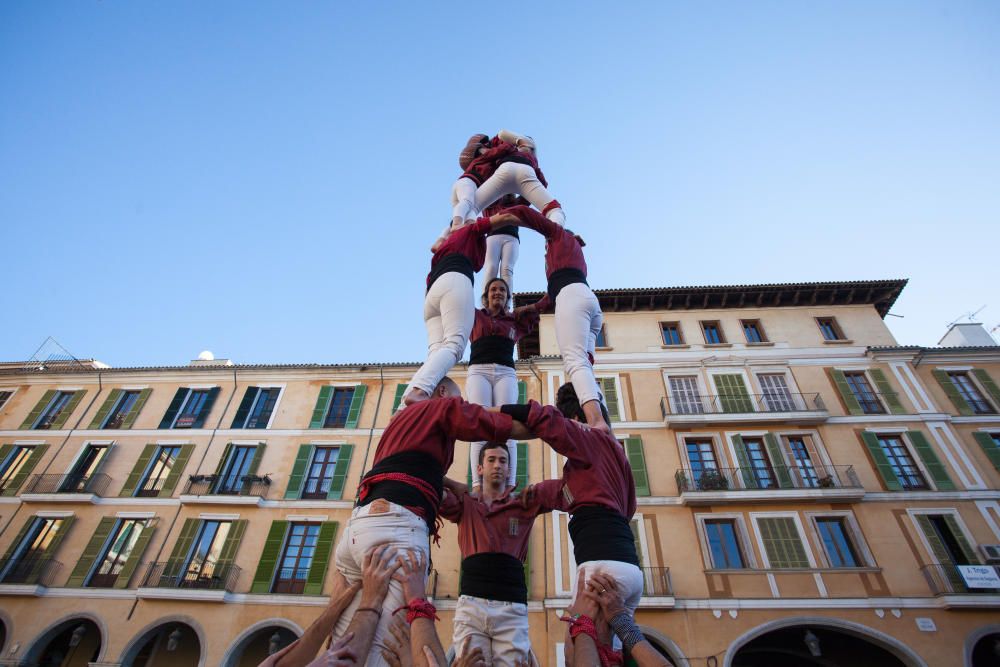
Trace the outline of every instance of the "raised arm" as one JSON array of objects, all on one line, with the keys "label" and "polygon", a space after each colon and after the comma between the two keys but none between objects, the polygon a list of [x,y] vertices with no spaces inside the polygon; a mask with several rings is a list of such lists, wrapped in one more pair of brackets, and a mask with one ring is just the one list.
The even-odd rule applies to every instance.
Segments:
[{"label": "raised arm", "polygon": [[505,441],[511,438],[512,419],[506,415],[487,410],[481,406],[456,398],[454,399],[440,399],[447,401],[446,413],[440,421],[445,432],[456,439],[470,442],[483,441]]},{"label": "raised arm", "polygon": [[571,459],[589,465],[590,459],[586,451],[590,434],[586,432],[586,427],[575,421],[564,417],[554,406],[544,406],[531,399],[527,404],[507,405],[501,407],[501,412],[513,416],[515,425],[520,421],[533,436],[542,439],[558,452]]},{"label": "raised arm", "polygon": [[330,604],[303,634],[300,638],[284,649],[280,655],[272,656],[273,661],[265,661],[258,667],[292,667],[306,664],[316,656],[326,638],[333,630],[343,612],[361,588],[361,581],[350,585],[341,573],[337,571],[334,581],[334,588],[330,597]]},{"label": "raised arm", "polygon": [[538,232],[548,239],[565,231],[562,227],[546,218],[540,213],[531,208],[524,206],[513,206],[489,218],[490,223],[494,229],[502,226],[513,225],[530,228]]},{"label": "raised arm", "polygon": [[355,656],[368,656],[374,639],[375,631],[382,613],[382,606],[388,591],[389,582],[399,565],[395,548],[385,544],[374,548],[365,556],[362,578],[363,583],[360,604],[356,610],[345,635],[354,635],[348,645]]}]

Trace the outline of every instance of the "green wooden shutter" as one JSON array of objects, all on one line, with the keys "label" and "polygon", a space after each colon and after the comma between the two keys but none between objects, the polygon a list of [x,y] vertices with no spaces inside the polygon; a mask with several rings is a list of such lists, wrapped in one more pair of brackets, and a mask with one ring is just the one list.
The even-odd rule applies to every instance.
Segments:
[{"label": "green wooden shutter", "polygon": [[319,429],[324,427],[324,422],[329,409],[333,394],[334,387],[328,385],[321,388],[319,394],[312,416],[309,429]]},{"label": "green wooden shutter", "polygon": [[948,475],[946,469],[937,456],[929,442],[921,431],[914,430],[905,432],[934,482],[937,490],[953,490],[957,488]]},{"label": "green wooden shutter", "polygon": [[195,518],[189,518],[184,521],[181,531],[163,571],[163,579],[170,581],[170,585],[175,586],[179,585],[188,554],[203,520]]},{"label": "green wooden shutter", "polygon": [[843,372],[839,370],[831,368],[825,369],[838,392],[848,414],[853,415],[862,415],[864,412],[857,398],[852,391]]},{"label": "green wooden shutter", "polygon": [[116,589],[124,589],[128,588],[131,579],[154,532],[155,519],[150,519],[145,522],[139,537],[136,541],[130,554],[118,576],[113,587]]},{"label": "green wooden shutter", "polygon": [[64,426],[73,412],[86,394],[87,390],[79,390],[73,392],[71,397],[63,409],[52,423],[51,430],[59,430]]},{"label": "green wooden shutter", "polygon": [[27,583],[36,583],[42,574],[42,568],[46,562],[46,558],[52,558],[56,554],[61,543],[64,540],[76,518],[71,516],[57,519],[60,523],[59,527],[40,558],[27,576]]},{"label": "green wooden shutter", "polygon": [[392,415],[396,412],[400,404],[408,386],[408,383],[398,383],[396,387],[394,399],[392,406]]},{"label": "green wooden shutter", "polygon": [[471,445],[470,448],[470,452],[469,463],[467,471],[467,485],[470,491],[472,488],[473,483],[472,474],[472,466],[473,464],[471,452]]},{"label": "green wooden shutter", "polygon": [[324,582],[327,574],[329,560],[334,544],[338,528],[338,522],[323,522],[321,525],[315,550],[305,586],[303,592],[307,595],[322,595]]},{"label": "green wooden shutter", "polygon": [[130,429],[134,424],[146,402],[151,394],[151,389],[147,388],[142,390],[141,390],[137,399],[123,420],[121,425],[121,429]]},{"label": "green wooden shutter", "polygon": [[33,425],[37,420],[56,394],[56,390],[47,390],[42,397],[31,411],[26,419],[19,427],[20,430],[24,430],[31,429]]},{"label": "green wooden shutter", "polygon": [[271,524],[260,559],[252,583],[250,593],[255,594],[265,594],[270,592],[275,570],[281,554],[289,521],[281,520],[274,520]]},{"label": "green wooden shutter", "polygon": [[256,446],[253,457],[247,472],[247,475],[256,475],[258,469],[264,453],[266,444],[262,442]]},{"label": "green wooden shutter", "polygon": [[36,516],[32,516],[25,523],[18,532],[6,551],[3,556],[3,561],[8,561],[13,557],[28,533],[38,519]]},{"label": "green wooden shutter", "polygon": [[764,435],[765,442],[778,483],[780,488],[793,488],[792,479],[787,465],[786,465],[780,445],[775,435],[770,432]]},{"label": "green wooden shutter", "polygon": [[182,405],[190,390],[184,387],[180,387],[175,393],[175,395],[171,401],[166,412],[159,425],[158,429],[170,429]]},{"label": "green wooden shutter", "polygon": [[[1000,448],[991,434],[984,432],[975,432],[972,434],[996,470],[1000,471]],[[0,460],[2,460],[2,454],[0,454]]]},{"label": "green wooden shutter", "polygon": [[103,424],[109,413],[124,392],[122,389],[112,389],[103,403],[94,418],[89,425],[89,429],[94,430],[102,429]]},{"label": "green wooden shutter", "polygon": [[233,446],[233,443],[227,443],[224,449],[224,451],[218,463],[214,473],[217,477],[221,476],[230,457]]},{"label": "green wooden shutter", "polygon": [[626,455],[634,478],[636,493],[639,496],[650,496],[650,491],[649,484],[641,437],[627,437],[624,442]]},{"label": "green wooden shutter", "polygon": [[995,408],[1000,409],[1000,385],[999,387],[984,369],[972,369],[972,374],[991,397]]},{"label": "green wooden shutter", "polygon": [[216,565],[217,570],[224,579],[228,576],[231,567],[235,559],[235,556],[247,527],[248,520],[234,520],[221,549],[219,558]]},{"label": "green wooden shutter", "polygon": [[946,372],[941,370],[933,370],[932,374],[938,382],[942,389],[958,411],[959,415],[968,416],[975,415],[972,408],[958,390]]},{"label": "green wooden shutter", "polygon": [[523,442],[516,443],[517,461],[515,475],[515,490],[520,491],[527,487],[528,481],[528,465],[527,454],[528,452],[527,443]]},{"label": "green wooden shutter", "polygon": [[605,377],[599,379],[602,391],[611,421],[616,422],[622,422],[615,378],[609,378]]},{"label": "green wooden shutter", "polygon": [[307,471],[313,456],[314,446],[307,444],[302,444],[299,448],[291,473],[284,497],[286,499],[299,499]]},{"label": "green wooden shutter", "polygon": [[945,522],[955,538],[957,543],[970,564],[981,564],[975,550],[969,542],[954,516],[946,513],[943,517]]},{"label": "green wooden shutter", "polygon": [[899,398],[898,393],[894,391],[885,374],[881,369],[873,368],[867,371],[874,381],[878,391],[888,407],[891,414],[904,414],[907,412]]},{"label": "green wooden shutter", "polygon": [[518,404],[525,404],[527,401],[527,386],[526,382],[522,380],[518,380],[517,387],[518,385]]},{"label": "green wooden shutter", "polygon": [[103,517],[100,521],[95,532],[88,543],[65,585],[69,587],[80,587],[84,586],[87,576],[93,568],[97,559],[101,556],[109,535],[119,520],[115,517]]},{"label": "green wooden shutter", "polygon": [[232,429],[243,429],[244,425],[259,391],[259,387],[253,386],[248,386],[239,406],[231,426]]},{"label": "green wooden shutter", "polygon": [[192,425],[191,429],[198,429],[203,428],[206,421],[212,409],[220,391],[220,387],[213,387],[208,392],[208,396],[199,413],[196,417]]},{"label": "green wooden shutter", "polygon": [[357,428],[364,400],[367,390],[367,386],[363,384],[355,385],[355,387],[344,428]]},{"label": "green wooden shutter", "polygon": [[774,568],[809,568],[809,562],[794,521],[791,517],[778,517],[776,518],[758,518],[758,524],[770,566]]},{"label": "green wooden shutter", "polygon": [[749,457],[746,450],[746,446],[741,435],[737,434],[732,436],[737,462],[743,482],[744,488],[751,489],[755,489],[759,488],[756,478],[753,472]]},{"label": "green wooden shutter", "polygon": [[150,462],[158,448],[156,444],[147,444],[142,451],[136,464],[128,476],[119,494],[120,497],[129,497],[134,495]]},{"label": "green wooden shutter", "polygon": [[342,494],[353,451],[354,445],[346,444],[339,447],[338,457],[330,487],[328,494],[328,499],[340,499]]},{"label": "green wooden shutter", "polygon": [[10,444],[6,444],[4,445],[0,445],[0,474],[4,473],[5,467],[5,462],[11,453],[14,448],[14,446]]},{"label": "green wooden shutter", "polygon": [[720,374],[713,376],[714,381],[720,401],[722,411],[726,413],[754,413],[753,403],[744,384],[742,374]]},{"label": "green wooden shutter", "polygon": [[861,435],[863,440],[887,490],[892,491],[901,491],[902,487],[897,476],[883,450],[876,434],[864,431]]},{"label": "green wooden shutter", "polygon": [[163,486],[156,497],[171,497],[184,469],[194,450],[194,445],[181,445],[180,452],[165,480]]},{"label": "green wooden shutter", "polygon": [[9,497],[17,495],[20,487],[42,459],[50,445],[48,444],[41,444],[33,447],[31,453],[19,471],[11,477],[0,495],[0,496]]}]

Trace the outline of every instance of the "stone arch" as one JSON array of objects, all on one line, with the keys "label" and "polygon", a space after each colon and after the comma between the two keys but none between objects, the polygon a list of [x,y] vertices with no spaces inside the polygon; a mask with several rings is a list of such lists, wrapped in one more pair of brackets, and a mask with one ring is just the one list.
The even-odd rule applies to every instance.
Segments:
[{"label": "stone arch", "polygon": [[776,620],[765,623],[743,634],[733,641],[727,649],[722,663],[722,667],[732,667],[733,657],[749,642],[773,631],[798,626],[808,626],[830,628],[863,639],[891,653],[909,667],[928,667],[927,663],[910,648],[892,636],[859,623],[830,617],[800,616]]},{"label": "stone arch", "polygon": [[963,664],[967,667],[972,667],[973,652],[978,642],[985,637],[992,634],[1000,634],[1000,624],[990,624],[992,625],[983,626],[970,633],[966,639],[964,647],[964,660]]},{"label": "stone arch", "polygon": [[689,664],[688,660],[684,653],[676,643],[664,634],[653,628],[640,625],[639,628],[645,636],[658,644],[667,651],[669,659],[677,666],[685,665]]},{"label": "stone arch", "polygon": [[284,618],[273,618],[260,621],[248,627],[233,640],[220,663],[220,667],[235,667],[236,661],[242,654],[246,647],[258,632],[266,628],[277,627],[284,628],[299,637],[303,636],[304,630],[297,624]]},{"label": "stone arch", "polygon": [[180,624],[188,626],[197,636],[200,646],[200,653],[198,667],[206,667],[207,662],[206,635],[200,624],[192,617],[185,615],[169,615],[160,618],[148,624],[137,633],[124,648],[118,661],[123,667],[129,667],[147,642],[155,637],[165,625]]},{"label": "stone arch", "polygon": [[72,624],[82,621],[89,621],[95,625],[100,635],[100,645],[96,662],[103,662],[105,659],[108,641],[108,630],[107,626],[101,617],[89,611],[81,611],[64,616],[50,624],[32,640],[24,654],[20,657],[18,661],[28,664],[38,661],[50,643],[61,633],[68,629]]},{"label": "stone arch", "polygon": [[2,626],[2,635],[0,635],[0,656],[6,655],[7,648],[7,644],[12,636],[13,632],[13,619],[0,607],[0,626]]}]

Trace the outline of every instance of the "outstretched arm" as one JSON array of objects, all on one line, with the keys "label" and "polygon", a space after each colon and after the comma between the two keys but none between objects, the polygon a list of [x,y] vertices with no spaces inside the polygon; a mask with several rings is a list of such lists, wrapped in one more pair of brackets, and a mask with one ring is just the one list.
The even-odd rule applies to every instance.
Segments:
[{"label": "outstretched arm", "polygon": [[292,667],[298,665],[305,665],[317,655],[324,640],[333,630],[341,615],[361,588],[361,581],[350,585],[341,573],[337,571],[334,582],[334,589],[330,597],[330,604],[303,634],[300,638],[287,647],[279,654],[272,656],[273,661],[265,661],[258,667]]},{"label": "outstretched arm", "polygon": [[346,634],[354,634],[348,646],[355,656],[363,656],[366,660],[373,642],[376,628],[383,612],[382,606],[388,591],[389,583],[398,566],[396,549],[384,544],[374,548],[366,555],[363,570],[363,584],[360,604],[351,621]]}]

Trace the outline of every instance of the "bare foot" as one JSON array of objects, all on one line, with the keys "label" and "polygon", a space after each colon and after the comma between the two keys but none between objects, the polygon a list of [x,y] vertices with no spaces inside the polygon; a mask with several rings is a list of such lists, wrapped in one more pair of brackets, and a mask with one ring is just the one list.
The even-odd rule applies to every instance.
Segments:
[{"label": "bare foot", "polygon": [[429,395],[424,391],[418,388],[413,388],[408,392],[404,398],[404,403],[408,406],[429,399]]}]

